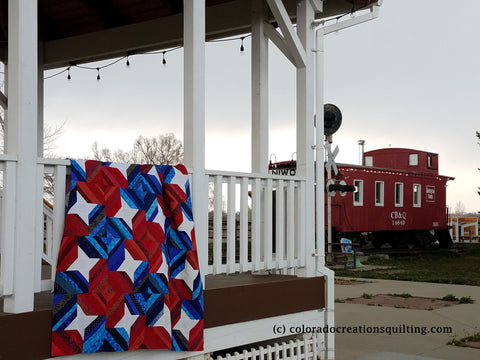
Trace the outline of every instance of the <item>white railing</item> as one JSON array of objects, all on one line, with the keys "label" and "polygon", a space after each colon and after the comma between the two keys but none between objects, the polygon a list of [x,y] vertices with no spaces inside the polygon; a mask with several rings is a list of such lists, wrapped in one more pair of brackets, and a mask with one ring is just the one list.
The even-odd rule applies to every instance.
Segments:
[{"label": "white railing", "polygon": [[210,356],[207,360],[269,360],[273,359],[278,360],[315,360],[319,358],[318,355],[317,338],[311,334],[304,334],[302,338],[291,339],[280,343],[274,342],[274,343],[256,347],[257,348],[244,349],[240,352],[236,351],[232,353],[228,353],[223,356],[218,356],[214,358]]},{"label": "white railing", "polygon": [[[37,213],[35,224],[37,242],[35,248],[35,254],[34,275],[35,279],[33,292],[51,290],[53,287],[59,243],[63,232],[65,200],[65,185],[66,171],[69,161],[52,159],[37,159],[37,180],[36,198],[32,200],[32,206],[36,207]],[[12,157],[1,156],[0,163],[2,198],[0,221],[0,295],[12,295],[14,290],[13,284],[14,272],[14,242],[15,236],[14,232],[16,226],[14,217],[15,207],[15,193],[16,159]],[[45,180],[50,182],[51,202],[44,199],[49,197],[44,191]]]},{"label": "white railing", "polygon": [[[209,184],[210,218],[208,274],[267,271],[286,274],[295,274],[297,269],[305,267],[307,254],[304,228],[305,180],[297,177],[287,179],[274,175],[264,175],[208,171]],[[31,205],[36,207],[36,237],[34,273],[35,279],[33,293],[52,289],[55,276],[57,256],[64,225],[65,193],[65,181],[69,160],[37,159],[37,194]],[[2,197],[2,209],[0,229],[0,295],[13,295],[15,214],[16,159],[2,156],[0,162]],[[54,193],[50,194],[51,202],[45,202],[44,184],[47,178],[50,182],[50,187]]]},{"label": "white railing", "polygon": [[295,273],[296,269],[306,266],[306,256],[304,222],[305,180],[301,178],[285,178],[279,176],[208,171],[210,207],[209,220],[209,250],[208,273],[213,274],[255,271],[272,271],[280,273]]},{"label": "white railing", "polygon": [[42,211],[43,217],[43,224],[37,224],[44,230],[42,253],[43,266],[47,265],[50,274],[46,275],[46,279],[41,280],[42,286],[42,290],[48,290],[53,289],[53,284],[55,279],[56,267],[58,252],[63,232],[65,215],[65,192],[67,168],[71,162],[67,160],[43,159],[38,162],[38,172],[44,175],[44,183],[48,183],[50,189],[49,194],[44,194],[44,197],[52,197],[52,204],[45,204]]}]

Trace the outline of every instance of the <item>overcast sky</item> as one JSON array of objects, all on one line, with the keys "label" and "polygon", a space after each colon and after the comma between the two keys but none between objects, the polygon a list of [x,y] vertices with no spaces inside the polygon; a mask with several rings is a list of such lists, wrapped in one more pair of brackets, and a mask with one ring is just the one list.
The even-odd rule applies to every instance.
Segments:
[{"label": "overcast sky", "polygon": [[[325,101],[336,104],[343,113],[343,126],[334,136],[334,144],[339,146],[338,162],[358,163],[358,139],[366,140],[366,151],[388,146],[410,148],[439,153],[440,174],[456,177],[448,186],[448,204],[453,210],[458,202],[464,203],[467,211],[480,211],[480,198],[475,192],[479,185],[480,149],[476,142],[475,131],[480,129],[477,118],[480,95],[480,51],[477,37],[480,33],[480,22],[475,18],[480,12],[480,2],[472,0],[385,0],[378,19],[327,36],[325,40]],[[102,146],[127,150],[138,135],[150,136],[172,132],[182,139],[183,99],[183,51],[179,49],[166,54],[167,65],[162,65],[162,54],[131,56],[129,68],[123,61],[100,71],[101,81],[96,80],[97,72],[73,68],[68,82],[65,73],[45,81],[45,118],[47,123],[54,126],[64,123],[64,131],[57,145],[57,153],[63,156],[76,157],[92,156],[91,146],[95,140]],[[250,171],[250,42],[246,38],[244,54],[239,53],[240,41],[207,43],[207,91],[206,95],[207,149],[207,168],[241,171]],[[295,149],[295,72],[292,66],[281,57],[271,43],[270,70],[270,151],[279,160],[290,159]]]}]

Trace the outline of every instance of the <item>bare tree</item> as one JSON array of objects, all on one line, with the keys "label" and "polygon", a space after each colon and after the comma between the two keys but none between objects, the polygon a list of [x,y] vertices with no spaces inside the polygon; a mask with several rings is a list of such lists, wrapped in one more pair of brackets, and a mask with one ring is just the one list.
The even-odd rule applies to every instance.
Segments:
[{"label": "bare tree", "polygon": [[134,152],[139,162],[151,163],[172,164],[183,162],[183,146],[180,140],[177,139],[173,134],[169,134],[161,135],[157,137],[147,138],[140,136],[135,140],[134,147]]},{"label": "bare tree", "polygon": [[454,210],[454,214],[458,216],[463,216],[466,212],[466,208],[462,201],[458,201],[455,206]]},{"label": "bare tree", "polygon": [[58,125],[51,125],[45,124],[44,129],[43,141],[43,145],[44,157],[49,158],[59,158],[63,157],[59,155],[55,152],[57,146],[56,142],[62,134],[64,129],[65,123]]},{"label": "bare tree", "polygon": [[[64,128],[64,124],[52,126],[45,123],[44,129],[43,144],[44,157],[51,158],[56,158],[61,157],[55,154],[56,146],[56,142],[63,132]],[[3,152],[4,139],[5,135],[5,125],[4,111],[2,107],[0,110],[0,152]]]},{"label": "bare tree", "polygon": [[[59,158],[60,156],[55,153],[56,147],[56,142],[61,135],[63,131],[64,124],[57,126],[52,126],[46,125],[44,128],[43,146],[45,158]],[[54,178],[52,174],[45,174],[44,179],[44,198],[50,202],[53,202],[54,194]],[[3,152],[4,139],[5,129],[5,124],[4,117],[0,115],[0,124],[1,128],[0,132],[1,140],[1,152]]]},{"label": "bare tree", "polygon": [[[49,158],[59,158],[60,156],[55,153],[56,147],[56,142],[63,132],[64,124],[56,126],[45,125],[44,129],[43,144],[44,157]],[[44,179],[44,196],[47,201],[53,202],[54,192],[54,179],[52,174],[45,174]],[[4,149],[5,133],[6,124],[5,123],[4,109],[0,107],[0,153],[3,153]]]},{"label": "bare tree", "polygon": [[126,151],[120,149],[113,151],[107,147],[100,148],[97,141],[92,145],[93,159],[104,161],[125,162],[144,164],[164,164],[171,165],[183,162],[183,147],[182,142],[175,137],[171,132],[166,134],[148,138],[140,136],[134,141],[132,150]]}]

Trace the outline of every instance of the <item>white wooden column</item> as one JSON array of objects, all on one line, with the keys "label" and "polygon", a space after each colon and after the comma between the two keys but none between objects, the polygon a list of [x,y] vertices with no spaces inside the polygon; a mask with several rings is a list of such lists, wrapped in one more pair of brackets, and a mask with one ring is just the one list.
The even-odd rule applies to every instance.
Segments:
[{"label": "white wooden column", "polygon": [[195,225],[195,229],[200,267],[203,277],[206,273],[208,265],[208,184],[205,172],[205,0],[184,0],[184,134],[185,164],[192,173],[191,179],[192,205]]},{"label": "white wooden column", "polygon": [[[326,277],[326,289],[325,293],[326,307],[324,314],[324,324],[332,327],[335,323],[334,281],[335,273],[331,270],[325,267],[325,198],[324,191],[325,187],[324,170],[325,149],[324,132],[324,36],[325,36],[323,27],[316,30],[316,44],[315,48],[316,60],[316,103],[315,107],[316,111],[316,174],[315,178],[316,182],[316,255],[316,267],[317,273],[320,272]],[[328,334],[318,335],[319,343],[323,335],[324,351],[324,359],[335,359],[335,334],[329,332]]]},{"label": "white wooden column", "polygon": [[297,33],[305,50],[305,67],[297,67],[297,174],[306,178],[305,218],[304,216],[305,225],[306,247],[307,276],[315,276],[314,259],[312,255],[315,250],[315,236],[314,231],[315,225],[314,210],[315,212],[314,201],[314,128],[314,89],[315,85],[314,80],[314,31],[312,24],[314,17],[314,12],[310,0],[303,0],[298,4],[297,11]]},{"label": "white wooden column", "polygon": [[37,78],[38,74],[37,53],[37,0],[9,0],[8,45],[8,69],[9,73],[8,86],[8,117],[6,143],[7,154],[18,156],[15,187],[17,189],[14,199],[16,205],[15,210],[14,255],[13,294],[5,297],[4,306],[6,312],[20,313],[33,310],[35,235],[35,206],[31,205],[37,198],[36,190],[37,128]]},{"label": "white wooden column", "polygon": [[315,49],[316,63],[316,106],[315,104],[316,113],[315,117],[316,127],[315,139],[316,143],[316,163],[317,163],[315,176],[316,184],[316,238],[317,260],[317,269],[322,269],[325,265],[325,198],[324,194],[325,184],[324,173],[325,169],[323,165],[325,158],[324,123],[324,32],[322,28],[316,29],[316,45]]},{"label": "white wooden column", "polygon": [[264,22],[266,10],[266,5],[264,0],[252,1],[252,43],[251,66],[251,89],[252,111],[251,138],[251,149],[252,173],[268,173],[269,143],[268,101],[268,39],[265,34],[264,27]]},{"label": "white wooden column", "polygon": [[44,90],[43,55],[43,46],[39,46],[38,59],[38,71],[37,80],[38,78],[37,87],[38,88],[37,95],[37,106],[38,110],[37,115],[37,153],[38,157],[44,157],[44,114],[43,110],[44,106]]},{"label": "white wooden column", "polygon": [[[36,165],[36,175],[37,179],[36,186],[36,197],[32,204],[35,208],[36,221],[35,228],[35,267],[35,292],[40,292],[42,289],[41,284],[42,282],[41,277],[42,263],[44,227],[43,202],[44,174],[44,169],[43,165]],[[37,158],[43,158],[44,154],[44,123],[43,110],[44,90],[43,67],[43,58],[41,49],[38,50],[37,75],[37,145]]]}]

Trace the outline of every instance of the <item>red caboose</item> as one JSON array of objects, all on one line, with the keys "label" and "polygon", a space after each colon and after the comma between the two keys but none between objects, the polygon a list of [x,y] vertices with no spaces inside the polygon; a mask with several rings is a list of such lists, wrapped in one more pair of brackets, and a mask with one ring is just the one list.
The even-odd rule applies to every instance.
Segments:
[{"label": "red caboose", "polygon": [[[438,174],[438,154],[418,150],[397,148],[388,148],[366,152],[363,156],[363,165],[337,164],[339,173],[333,177],[339,183],[354,186],[356,191],[343,193],[343,196],[338,193],[332,197],[332,227],[335,240],[344,237],[363,244],[370,240],[376,248],[388,242],[392,247],[411,247],[415,246],[426,247],[438,240],[442,246],[449,246],[452,242],[447,225],[446,190],[447,182],[455,178]],[[270,173],[281,175],[295,175],[296,164],[294,160],[269,164]]]},{"label": "red caboose", "polygon": [[446,182],[454,178],[438,175],[438,154],[410,149],[388,148],[366,152],[363,156],[364,166],[337,164],[339,172],[335,178],[355,187],[355,191],[341,196],[337,194],[332,197],[332,227],[340,237],[347,237],[364,243],[368,238],[376,248],[387,242],[393,247],[404,246],[420,246],[424,247],[437,240],[443,245],[448,245],[451,241],[447,227],[446,200]]}]

